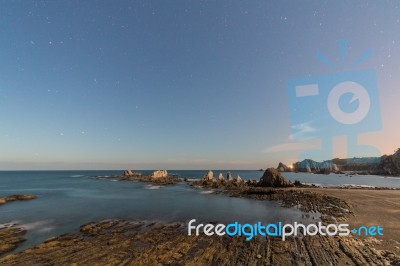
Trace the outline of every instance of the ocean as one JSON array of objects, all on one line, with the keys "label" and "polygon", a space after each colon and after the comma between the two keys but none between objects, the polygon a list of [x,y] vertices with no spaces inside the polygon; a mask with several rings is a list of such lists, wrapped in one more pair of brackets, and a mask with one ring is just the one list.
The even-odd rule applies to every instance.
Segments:
[{"label": "ocean", "polygon": [[[190,188],[185,182],[169,186],[153,186],[147,183],[120,181],[103,178],[123,173],[121,171],[1,171],[0,176],[0,197],[15,194],[35,194],[38,199],[27,201],[21,201],[13,202],[0,206],[0,224],[10,223],[18,223],[28,230],[26,236],[27,240],[14,252],[33,246],[51,237],[66,233],[77,232],[81,224],[106,219],[116,219],[170,222],[187,222],[192,219],[204,222],[212,222],[216,221],[228,223],[238,221],[242,223],[262,221],[267,223],[280,221],[290,223],[296,221],[306,223],[315,222],[319,214],[306,214],[295,208],[282,208],[278,202],[258,201],[213,194],[206,190]],[[341,184],[365,186],[379,186],[395,188],[400,188],[400,179],[370,176],[321,175],[284,173],[287,178],[292,181],[296,179],[308,183],[315,183],[328,186]],[[206,170],[192,171],[176,170],[168,173],[178,174],[183,178],[200,178],[208,172]],[[258,171],[244,171],[231,171],[235,178],[238,174],[244,179],[259,179],[264,172]],[[213,171],[216,176],[221,172],[226,176],[227,171]],[[151,171],[140,171],[145,175]]]}]

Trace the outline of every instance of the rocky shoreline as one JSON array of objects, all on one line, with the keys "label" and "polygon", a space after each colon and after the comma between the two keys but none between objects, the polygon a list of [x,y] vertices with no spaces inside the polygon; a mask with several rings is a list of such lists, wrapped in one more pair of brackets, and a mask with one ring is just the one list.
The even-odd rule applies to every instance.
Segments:
[{"label": "rocky shoreline", "polygon": [[[0,225],[0,256],[15,249],[18,245],[26,240],[24,237],[26,230],[18,225],[10,223]],[[35,195],[18,194],[20,195],[13,195],[4,197],[0,197],[0,206],[9,202],[18,201],[31,200],[36,199]]]},{"label": "rocky shoreline", "polygon": [[[247,242],[244,237],[212,236],[188,236],[185,222],[172,224],[152,222],[113,220],[98,221],[81,226],[79,233],[67,234],[51,238],[41,244],[18,253],[0,257],[0,265],[50,264],[55,265],[93,264],[102,265],[258,265],[400,265],[400,258],[396,252],[382,249],[373,244],[378,240],[374,238],[356,238],[352,236],[342,237],[310,236],[302,237],[291,237],[284,241],[277,237],[255,238]],[[306,212],[320,212],[323,223],[349,222],[358,214],[354,212],[354,206],[341,198],[324,193],[327,189],[304,185],[298,182],[286,182],[274,173],[266,175],[259,182],[253,181],[245,182],[238,178],[234,178],[214,180],[210,172],[200,181],[187,181],[191,187],[201,189],[211,189],[216,193],[232,197],[242,197],[257,200],[272,200],[282,202],[282,207],[297,207]],[[6,228],[0,228],[0,251],[0,255],[10,251],[23,241],[24,230],[12,225]],[[154,177],[121,175],[120,180],[154,183]],[[260,184],[283,185],[283,187],[264,187]],[[156,177],[161,182],[168,182],[161,177]]]},{"label": "rocky shoreline", "polygon": [[26,240],[24,237],[26,230],[23,228],[17,226],[19,225],[11,224],[4,224],[0,226],[0,256],[9,252],[13,250],[18,247],[18,245]]},{"label": "rocky shoreline", "polygon": [[400,263],[399,257],[390,252],[377,250],[357,239],[350,237],[320,237],[322,236],[296,238],[292,237],[284,241],[276,237],[256,238],[251,241],[246,241],[244,237],[213,236],[209,237],[204,235],[194,236],[188,236],[184,224],[169,224],[134,222],[115,220],[108,220],[95,223],[90,223],[82,226],[79,233],[64,235],[52,238],[39,245],[16,254],[12,254],[0,259],[0,265],[76,265],[80,264],[111,265],[395,265]]},{"label": "rocky shoreline", "polygon": [[[325,222],[334,222],[344,220],[352,214],[351,207],[347,202],[338,198],[329,196],[319,193],[313,192],[312,189],[317,186],[305,185],[296,180],[294,183],[285,179],[276,169],[268,168],[258,182],[254,180],[249,180],[245,182],[241,180],[235,179],[228,180],[222,179],[216,180],[207,176],[200,181],[189,182],[191,187],[213,189],[215,193],[222,194],[233,197],[241,197],[259,200],[280,201],[284,207],[293,207],[298,206],[303,212],[318,212],[322,214],[321,219]],[[301,190],[298,188],[312,188],[309,190]]]}]

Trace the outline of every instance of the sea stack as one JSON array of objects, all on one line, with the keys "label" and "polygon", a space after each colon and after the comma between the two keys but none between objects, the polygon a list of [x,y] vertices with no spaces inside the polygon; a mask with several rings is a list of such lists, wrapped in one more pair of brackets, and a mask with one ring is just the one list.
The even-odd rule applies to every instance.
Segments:
[{"label": "sea stack", "polygon": [[284,187],[293,186],[293,184],[289,181],[287,181],[279,171],[273,168],[268,168],[264,173],[259,182],[258,185],[264,187]]},{"label": "sea stack", "polygon": [[214,175],[213,171],[209,170],[209,171],[203,178],[204,181],[212,181],[210,182],[214,181]]},{"label": "sea stack", "polygon": [[290,172],[291,170],[289,167],[281,162],[280,162],[277,168],[278,171],[281,172]]},{"label": "sea stack", "polygon": [[132,176],[133,174],[134,173],[130,170],[125,170],[124,172],[124,176]]},{"label": "sea stack", "polygon": [[231,181],[232,180],[232,176],[230,172],[228,170],[227,175],[226,181],[227,179],[227,181]]},{"label": "sea stack", "polygon": [[152,175],[153,178],[164,178],[168,177],[168,173],[167,170],[156,170],[158,171],[154,171]]}]

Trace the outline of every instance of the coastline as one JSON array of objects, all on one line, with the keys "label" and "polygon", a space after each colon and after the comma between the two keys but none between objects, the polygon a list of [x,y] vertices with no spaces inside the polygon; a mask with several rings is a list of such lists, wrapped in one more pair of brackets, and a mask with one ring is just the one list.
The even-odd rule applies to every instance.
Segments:
[{"label": "coastline", "polygon": [[[19,244],[25,241],[24,235],[28,232],[22,227],[18,226],[17,224],[11,223],[8,223],[0,225],[0,256],[1,256],[17,248]],[[37,199],[35,195],[23,194],[17,194],[13,195],[4,197],[0,197],[0,207],[4,204],[16,201],[21,201]]]},{"label": "coastline", "polygon": [[[110,220],[94,222],[81,226],[80,232],[53,237],[36,246],[17,253],[0,257],[0,264],[15,265],[34,262],[39,264],[50,262],[54,264],[92,262],[99,264],[108,264],[115,265],[124,263],[128,265],[147,264],[210,264],[217,263],[221,265],[244,264],[264,264],[268,265],[283,264],[311,264],[322,265],[332,262],[336,264],[362,265],[391,264],[400,263],[397,241],[400,237],[396,232],[400,228],[397,222],[399,218],[400,190],[384,189],[323,188],[311,186],[276,188],[248,187],[244,185],[214,188],[200,185],[196,188],[211,190],[215,193],[231,197],[242,197],[260,201],[265,200],[280,201],[283,207],[297,207],[306,212],[317,212],[321,214],[321,221],[328,222],[334,220],[347,222],[358,226],[378,223],[385,228],[385,234],[382,238],[342,237],[290,237],[287,242],[275,237],[257,238],[246,242],[243,237],[208,237],[201,235],[196,237],[187,235],[185,221],[172,224],[157,222]],[[380,208],[384,203],[391,208]]]}]

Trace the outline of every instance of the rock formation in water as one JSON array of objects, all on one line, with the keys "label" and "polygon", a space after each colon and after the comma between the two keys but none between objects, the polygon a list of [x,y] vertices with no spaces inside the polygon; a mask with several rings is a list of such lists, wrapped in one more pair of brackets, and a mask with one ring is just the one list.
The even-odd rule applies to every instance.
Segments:
[{"label": "rock formation in water", "polygon": [[125,170],[124,172],[124,176],[132,176],[133,174],[134,173],[130,170]]},{"label": "rock formation in water", "polygon": [[291,182],[286,180],[280,172],[273,168],[268,168],[264,173],[259,182],[258,185],[264,187],[283,187],[294,186]]},{"label": "rock formation in water", "polygon": [[153,178],[164,178],[168,177],[168,173],[167,170],[156,170],[158,171],[154,171],[152,175]]},{"label": "rock formation in water", "polygon": [[35,195],[25,194],[20,194],[16,195],[13,195],[5,197],[0,197],[0,205],[4,204],[8,202],[16,201],[21,200],[31,200],[36,199],[36,197]]},{"label": "rock formation in water", "polygon": [[244,183],[243,179],[238,175],[236,179],[236,183],[239,184],[240,184]]},{"label": "rock formation in water", "polygon": [[280,162],[277,168],[278,171],[283,172],[288,172],[292,171],[292,169],[281,162]]},{"label": "rock formation in water", "polygon": [[228,181],[232,181],[232,175],[228,170],[227,175],[226,181],[227,180]]},{"label": "rock formation in water", "polygon": [[207,174],[203,177],[203,180],[209,182],[213,182],[214,180],[214,175],[213,171],[209,170]]},{"label": "rock formation in water", "polygon": [[125,170],[123,174],[124,177],[136,177],[141,176],[141,173],[132,171],[133,170]]},{"label": "rock formation in water", "polygon": [[218,180],[218,181],[222,181],[220,182],[224,181],[224,178],[222,173],[219,173]]}]

